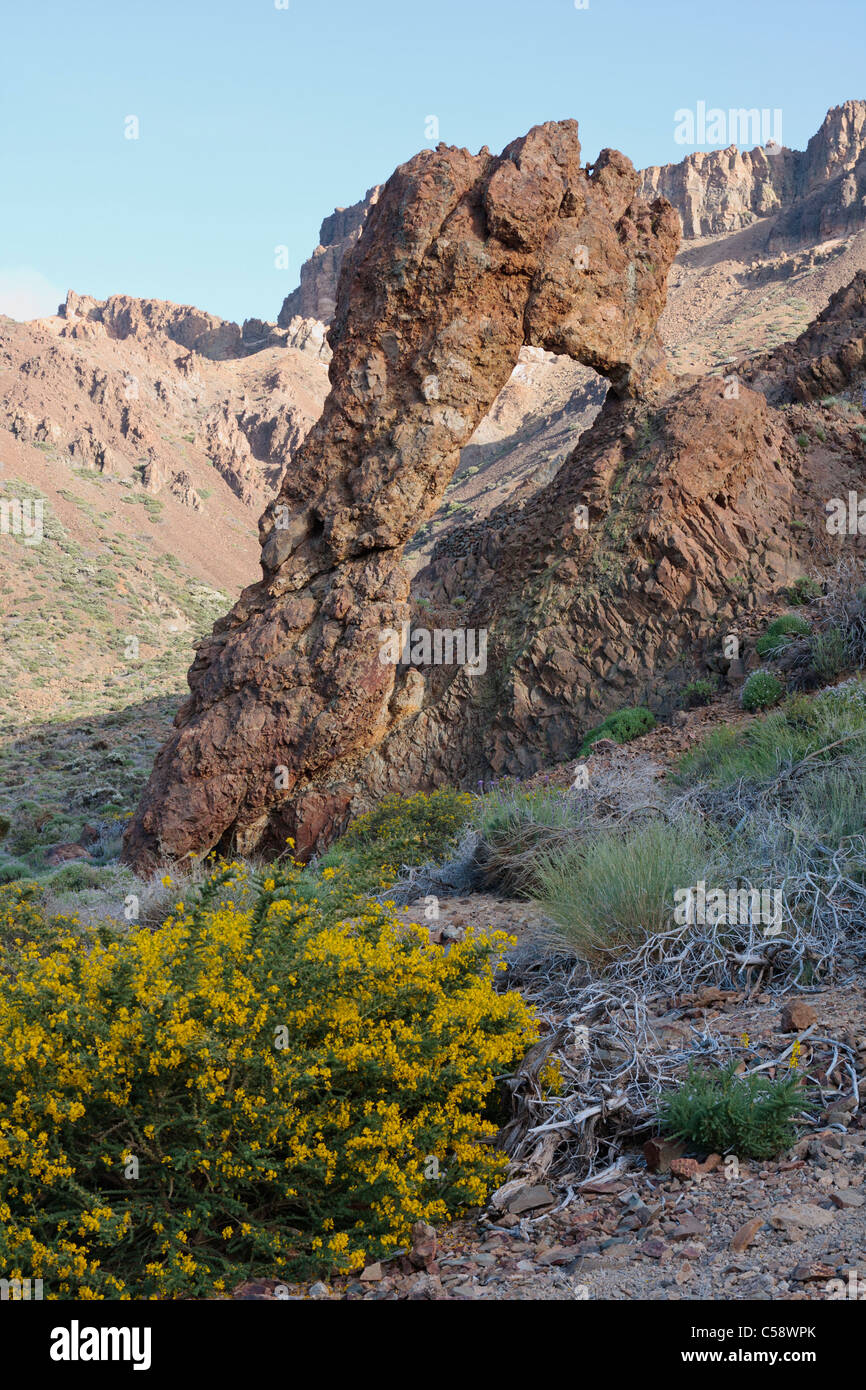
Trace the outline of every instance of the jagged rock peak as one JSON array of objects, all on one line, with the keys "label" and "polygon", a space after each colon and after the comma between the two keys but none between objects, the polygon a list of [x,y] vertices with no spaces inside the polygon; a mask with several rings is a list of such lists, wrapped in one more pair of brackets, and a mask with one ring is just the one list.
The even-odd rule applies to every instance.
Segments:
[{"label": "jagged rock peak", "polygon": [[167,338],[202,356],[216,361],[247,356],[265,347],[281,345],[298,346],[302,337],[307,339],[303,346],[309,348],[309,344],[318,333],[317,353],[321,351],[323,331],[313,325],[306,329],[300,324],[279,326],[259,319],[247,319],[242,326],[192,306],[120,294],[109,296],[103,301],[69,290],[65,302],[58,307],[58,316],[66,321],[62,336],[86,338],[101,330],[110,338],[123,339],[133,337],[143,340],[152,334]]},{"label": "jagged rock peak", "polygon": [[[732,145],[723,150],[695,151],[677,163],[643,169],[640,192],[647,199],[660,195],[668,198],[680,214],[685,238],[731,232],[761,217],[791,209],[811,195],[825,193],[826,208],[809,210],[807,226],[792,218],[784,230],[792,238],[811,231],[825,235],[849,229],[853,219],[861,223],[865,215],[861,204],[853,213],[849,210],[855,197],[859,204],[866,189],[866,100],[851,100],[829,110],[805,151],[758,146],[747,152]],[[855,188],[836,189],[836,184],[853,178]]]},{"label": "jagged rock peak", "polygon": [[339,207],[322,222],[319,235],[319,244],[301,268],[299,286],[284,301],[278,317],[278,325],[285,328],[295,316],[317,319],[326,324],[331,322],[335,309],[338,279],[343,258],[359,239],[370,210],[378,199],[382,185],[377,185],[367,191],[363,199],[347,208]]}]

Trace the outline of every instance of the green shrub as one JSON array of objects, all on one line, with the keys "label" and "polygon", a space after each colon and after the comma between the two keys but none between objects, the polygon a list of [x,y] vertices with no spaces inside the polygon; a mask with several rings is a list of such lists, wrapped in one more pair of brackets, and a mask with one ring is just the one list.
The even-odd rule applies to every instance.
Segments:
[{"label": "green shrub", "polygon": [[8,884],[31,876],[31,871],[25,863],[18,859],[9,858],[0,860],[0,884]]},{"label": "green shrub", "polygon": [[774,656],[790,643],[794,636],[805,636],[811,631],[810,624],[798,614],[785,614],[771,622],[766,631],[756,642],[756,653],[763,658]]},{"label": "green shrub", "polygon": [[90,888],[100,886],[103,877],[98,868],[91,864],[79,862],[65,865],[52,875],[49,881],[49,886],[53,892],[78,892]]},{"label": "green shrub", "polygon": [[759,670],[751,674],[744,685],[741,698],[743,707],[750,711],[765,709],[777,704],[784,694],[784,688],[780,681],[769,671]]},{"label": "green shrub", "polygon": [[606,717],[602,724],[586,736],[580,751],[581,757],[589,752],[596,741],[602,738],[610,738],[621,745],[641,736],[654,728],[656,721],[651,711],[645,707],[632,707],[614,713]]},{"label": "green shrub", "polygon": [[685,685],[682,695],[682,704],[687,708],[703,706],[709,703],[715,695],[717,690],[717,681],[715,677],[710,678],[698,677]]},{"label": "green shrub", "polygon": [[866,833],[866,766],[839,766],[827,765],[812,773],[799,784],[790,815],[791,820],[799,823],[800,833],[820,840],[834,849],[838,848],[842,841]]},{"label": "green shrub", "polygon": [[800,576],[786,591],[787,601],[793,605],[804,605],[812,602],[821,596],[823,592],[822,584],[810,577]]},{"label": "green shrub", "polygon": [[844,634],[839,627],[832,627],[816,635],[811,643],[811,661],[816,674],[821,680],[829,681],[835,678],[844,670],[848,660],[848,652]]},{"label": "green shrub", "polygon": [[0,842],[5,838],[9,831],[11,826],[11,822],[10,817],[0,814]]},{"label": "green shrub", "polygon": [[686,1142],[705,1152],[734,1153],[740,1156],[769,1160],[789,1148],[797,1137],[793,1119],[806,1105],[799,1078],[794,1070],[782,1080],[773,1081],[760,1074],[738,1077],[735,1073],[736,1062],[721,1072],[700,1071],[692,1065],[684,1082],[675,1090],[660,1099],[658,1121],[661,1133]]},{"label": "green shrub", "polygon": [[710,881],[720,875],[720,854],[699,821],[686,820],[673,823],[655,819],[626,832],[608,831],[540,859],[534,896],[579,956],[600,963],[643,937],[643,933],[657,933],[667,926],[673,911],[675,890],[704,879]]},{"label": "green shrub", "polygon": [[[42,924],[35,894],[12,889],[0,895],[0,1264],[7,1278],[43,1278],[54,1298],[205,1298],[251,1275],[303,1278],[307,1273],[354,1269],[407,1243],[414,1220],[440,1223],[483,1203],[504,1172],[506,1156],[494,1148],[496,1085],[539,1035],[523,999],[493,988],[505,937],[470,936],[446,952],[431,949],[425,930],[407,927],[380,905],[360,909],[351,920],[327,923],[320,908],[298,897],[299,866],[275,867],[266,879],[252,879],[240,863],[217,867],[202,888],[159,927],[90,932],[70,920]],[[430,1157],[437,1158],[440,1181],[429,1181]]]}]

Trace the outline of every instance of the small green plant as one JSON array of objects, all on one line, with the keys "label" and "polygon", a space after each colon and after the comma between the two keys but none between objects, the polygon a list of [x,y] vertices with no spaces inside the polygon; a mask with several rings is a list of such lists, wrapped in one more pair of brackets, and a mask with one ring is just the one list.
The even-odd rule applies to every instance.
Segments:
[{"label": "small green plant", "polygon": [[692,1065],[685,1080],[677,1089],[659,1098],[658,1123],[662,1133],[689,1143],[702,1151],[733,1152],[740,1156],[769,1159],[788,1149],[797,1137],[793,1119],[807,1104],[795,1071],[780,1081],[772,1081],[763,1075],[737,1076],[732,1064],[719,1073],[701,1071]]},{"label": "small green plant", "polygon": [[61,867],[50,879],[51,890],[56,893],[63,892],[80,892],[88,888],[98,887],[102,881],[102,877],[98,868],[91,864],[78,862]]},{"label": "small green plant", "polygon": [[752,673],[745,683],[741,697],[743,708],[750,711],[766,709],[778,703],[784,693],[784,688],[781,682],[770,672],[761,670]]},{"label": "small green plant", "polygon": [[811,648],[812,666],[820,679],[830,681],[840,674],[848,662],[848,653],[844,634],[839,627],[833,627],[824,632],[817,634],[813,640]]},{"label": "small green plant", "polygon": [[606,717],[602,724],[587,735],[580,750],[581,757],[589,752],[596,741],[603,738],[610,738],[619,744],[623,744],[641,736],[654,728],[656,721],[651,711],[645,707],[631,707],[614,713]]},{"label": "small green plant", "polygon": [[815,579],[805,576],[800,576],[786,591],[786,597],[791,605],[804,605],[812,602],[821,596],[823,592],[822,585]]},{"label": "small green plant", "polygon": [[766,631],[756,642],[756,653],[763,658],[775,656],[797,636],[807,635],[811,630],[809,622],[798,614],[784,614],[770,623]]},{"label": "small green plant", "polygon": [[804,433],[800,433],[797,437],[797,443],[801,449],[805,450],[809,442],[808,435]]},{"label": "small green plant", "polygon": [[699,677],[687,683],[682,692],[682,704],[686,709],[707,705],[717,692],[717,682],[716,678]]}]

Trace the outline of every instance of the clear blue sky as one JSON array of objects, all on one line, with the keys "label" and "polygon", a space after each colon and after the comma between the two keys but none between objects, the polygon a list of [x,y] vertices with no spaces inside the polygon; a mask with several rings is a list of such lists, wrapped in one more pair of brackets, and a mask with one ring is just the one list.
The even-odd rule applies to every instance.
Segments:
[{"label": "clear blue sky", "polygon": [[[606,144],[627,152],[637,166],[680,159],[688,151],[674,141],[674,111],[697,106],[782,108],[784,144],[802,149],[830,106],[866,94],[866,4],[858,0],[735,0],[707,5],[695,0],[592,0],[580,11],[571,0],[287,0],[176,0],[21,0],[2,17],[0,312],[31,304],[33,314],[69,287],[101,297],[116,291],[192,303],[229,318],[276,317],[283,297],[296,284],[298,267],[316,244],[319,224],[335,205],[351,203],[425,143],[425,118],[435,114],[445,143],[497,150],[541,120],[576,117],[587,162]],[[139,140],[124,139],[124,120],[134,114],[140,122]],[[273,264],[276,245],[288,246],[288,269]]]}]

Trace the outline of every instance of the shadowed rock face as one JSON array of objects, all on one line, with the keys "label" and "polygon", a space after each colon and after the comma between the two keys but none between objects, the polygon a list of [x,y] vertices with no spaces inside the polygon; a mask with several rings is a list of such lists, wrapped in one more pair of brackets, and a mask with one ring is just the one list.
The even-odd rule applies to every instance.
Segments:
[{"label": "shadowed rock face", "polygon": [[607,377],[617,396],[652,400],[670,386],[656,325],[664,304],[666,279],[680,237],[676,213],[662,198],[648,206],[636,197],[638,176],[624,155],[604,150],[591,170],[581,168],[577,123],[568,121],[536,127],[497,157],[443,146],[419,154],[393,174],[369,214],[361,238],[344,261],[331,339],[330,394],[291,471],[260,523],[263,580],[250,588],[201,645],[188,677],[192,695],[181,709],[125,838],[125,858],[139,867],[232,842],[242,852],[280,847],[291,834],[303,853],[343,820],[354,791],[340,778],[417,708],[422,682],[415,671],[395,689],[395,665],[380,661],[382,629],[399,629],[408,616],[409,579],[400,561],[404,544],[436,508],[465,444],[507,380],[524,343],[571,356]]}]

